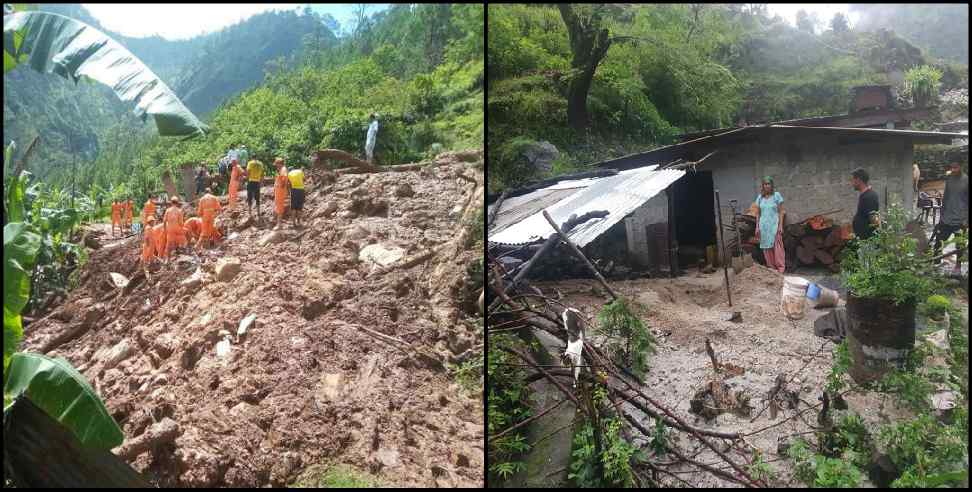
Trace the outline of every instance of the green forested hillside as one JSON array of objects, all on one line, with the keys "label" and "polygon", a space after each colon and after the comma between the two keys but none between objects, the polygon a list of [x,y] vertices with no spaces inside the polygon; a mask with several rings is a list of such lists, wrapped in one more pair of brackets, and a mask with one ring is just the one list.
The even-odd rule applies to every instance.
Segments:
[{"label": "green forested hillside", "polygon": [[[104,32],[131,51],[175,91],[190,109],[201,116],[231,97],[263,80],[265,64],[272,59],[299,50],[304,34],[317,32],[324,43],[335,39],[326,27],[318,27],[320,19],[307,14],[299,15],[292,12],[260,14],[224,30],[187,40],[171,41],[160,37],[134,38],[119,35],[103,27],[83,6],[74,4],[37,4],[34,8],[74,18]],[[21,152],[35,135],[42,138],[31,158],[29,169],[40,178],[60,182],[71,170],[76,158],[84,165],[99,157],[105,158],[101,151],[106,144],[113,150],[119,144],[113,141],[116,127],[125,128],[126,144],[153,134],[152,126],[134,117],[131,107],[120,101],[108,87],[82,82],[76,85],[61,78],[41,74],[24,67],[5,74],[4,93],[4,142],[18,141]]]},{"label": "green forested hillside", "polygon": [[859,13],[860,17],[855,29],[871,31],[881,28],[892,29],[902,37],[915,45],[928,50],[931,55],[968,65],[969,33],[969,5],[965,3],[931,5],[918,3],[909,4],[851,4],[851,11]]},{"label": "green forested hillside", "polygon": [[[578,169],[592,162],[670,143],[676,134],[718,127],[847,112],[851,87],[864,84],[892,84],[901,94],[904,71],[920,65],[933,65],[943,72],[942,89],[968,86],[967,66],[940,61],[886,29],[873,32],[832,27],[817,33],[792,27],[779,17],[770,18],[762,5],[670,4],[574,5],[569,9],[591,36],[577,59],[560,5],[531,5],[490,5],[487,55],[489,86],[487,109],[489,115],[490,189],[492,193],[528,180]],[[607,46],[597,65],[586,96],[587,122],[579,129],[568,125],[571,90],[590,65],[590,55]],[[530,163],[541,140],[552,143],[561,153],[546,169]],[[602,39],[593,34],[606,30]]]},{"label": "green forested hillside", "polygon": [[[186,141],[157,137],[153,129],[122,113],[108,113],[96,124],[76,124],[75,132],[91,127],[98,140],[94,148],[79,158],[79,171],[74,174],[68,153],[54,163],[32,156],[31,171],[46,169],[45,182],[69,189],[75,180],[81,193],[123,194],[132,192],[143,200],[148,193],[161,189],[160,177],[164,170],[202,161],[212,164],[230,148],[246,143],[252,154],[268,163],[275,156],[304,161],[313,149],[335,147],[362,156],[368,114],[378,112],[381,124],[375,158],[383,165],[415,161],[445,150],[483,146],[484,14],[482,5],[397,5],[367,19],[354,34],[338,42],[322,23],[319,36],[302,36],[300,47],[278,53],[267,71],[259,70],[263,83],[229,98],[204,118],[212,131],[205,137]],[[241,47],[229,46],[218,36],[211,46],[204,46],[195,64],[208,64],[216,68],[212,73],[181,79],[183,88],[195,79],[198,92],[190,92],[187,103],[218,86],[217,72],[231,79],[235,70],[256,67],[240,54]],[[290,24],[278,22],[285,18],[304,26],[320,19],[315,16],[282,15],[258,25],[276,25],[278,30],[286,30]],[[49,126],[43,118],[53,112],[38,110],[38,114],[27,119],[28,125]],[[79,117],[92,119],[90,105],[80,98],[71,100],[83,114]],[[276,33],[262,30],[262,42],[269,46]],[[67,95],[79,97],[72,87],[64,87]],[[6,88],[14,79],[8,74]]]}]

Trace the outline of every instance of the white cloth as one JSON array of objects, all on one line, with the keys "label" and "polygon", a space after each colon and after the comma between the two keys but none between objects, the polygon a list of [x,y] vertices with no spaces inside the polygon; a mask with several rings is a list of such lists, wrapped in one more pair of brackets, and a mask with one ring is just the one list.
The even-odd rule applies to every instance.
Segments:
[{"label": "white cloth", "polygon": [[378,121],[374,119],[369,126],[367,131],[366,144],[366,151],[369,161],[373,154],[375,144],[376,136],[378,129]]}]

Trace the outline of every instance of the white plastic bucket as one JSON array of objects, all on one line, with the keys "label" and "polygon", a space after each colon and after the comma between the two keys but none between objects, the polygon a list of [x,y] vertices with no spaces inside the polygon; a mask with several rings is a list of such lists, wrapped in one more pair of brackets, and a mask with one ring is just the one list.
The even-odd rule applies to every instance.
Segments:
[{"label": "white plastic bucket", "polygon": [[784,281],[781,298],[781,309],[788,318],[794,320],[801,319],[805,316],[807,292],[810,282],[802,277],[785,276]]}]

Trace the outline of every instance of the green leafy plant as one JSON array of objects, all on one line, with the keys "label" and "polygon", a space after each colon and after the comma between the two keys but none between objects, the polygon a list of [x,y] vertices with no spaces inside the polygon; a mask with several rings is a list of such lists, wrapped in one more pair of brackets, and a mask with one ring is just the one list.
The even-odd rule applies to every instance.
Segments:
[{"label": "green leafy plant", "polygon": [[941,285],[941,281],[935,270],[930,250],[921,255],[917,251],[917,241],[905,232],[907,214],[899,204],[892,204],[872,237],[862,240],[858,239],[856,252],[844,256],[841,265],[843,283],[853,295],[860,297],[884,298],[898,304],[923,300]]},{"label": "green leafy plant", "polygon": [[879,434],[879,438],[888,450],[888,454],[893,463],[903,470],[902,475],[891,484],[895,487],[930,487],[949,482],[957,484],[967,477],[968,441],[968,414],[965,406],[956,408],[952,425],[943,425],[932,416],[926,413],[920,415],[914,420],[884,427]]},{"label": "green leafy plant", "polygon": [[[632,462],[642,457],[637,448],[623,439],[620,433],[621,423],[619,419],[606,420],[602,443],[603,450],[600,457],[596,456],[594,442],[594,427],[587,421],[574,435],[568,477],[580,488],[607,487],[632,487],[634,483],[634,473],[631,468]],[[598,457],[604,468],[603,477],[599,477],[597,471]]]},{"label": "green leafy plant", "polygon": [[942,316],[946,312],[948,311],[951,306],[950,301],[945,296],[938,294],[929,297],[925,303],[921,306],[926,314],[937,318]]},{"label": "green leafy plant", "polygon": [[923,107],[934,103],[937,98],[941,80],[942,72],[933,67],[926,65],[922,65],[908,70],[905,74],[905,86],[907,93],[911,96],[912,100],[916,107]]},{"label": "green leafy plant", "polygon": [[833,349],[833,364],[830,372],[827,377],[826,390],[832,394],[836,394],[848,386],[846,377],[852,362],[849,351],[848,341],[845,339]]},{"label": "green leafy plant", "polygon": [[763,459],[762,454],[758,449],[754,454],[752,463],[747,467],[747,471],[755,480],[762,481],[766,481],[775,479],[776,475],[772,468]]},{"label": "green leafy plant", "polygon": [[862,478],[861,471],[851,463],[845,460],[832,458],[818,454],[814,454],[804,440],[798,439],[790,447],[787,452],[789,457],[795,461],[795,477],[810,486],[817,488],[851,488],[860,486]]},{"label": "green leafy plant", "polygon": [[[490,335],[487,357],[488,421],[488,436],[494,436],[521,422],[530,416],[529,395],[528,387],[524,384],[525,373],[522,368],[516,365],[520,361],[499,348],[514,345],[516,339],[507,333]],[[519,458],[529,450],[530,446],[526,440],[525,429],[521,428],[507,433],[498,438],[489,437],[488,448],[489,474],[492,479],[506,479],[524,469],[525,465]]]},{"label": "green leafy plant", "polygon": [[643,377],[648,368],[648,354],[654,354],[656,341],[642,321],[632,312],[624,299],[620,298],[603,307],[598,316],[599,332],[610,337],[606,347],[615,362],[629,369],[638,377]]}]

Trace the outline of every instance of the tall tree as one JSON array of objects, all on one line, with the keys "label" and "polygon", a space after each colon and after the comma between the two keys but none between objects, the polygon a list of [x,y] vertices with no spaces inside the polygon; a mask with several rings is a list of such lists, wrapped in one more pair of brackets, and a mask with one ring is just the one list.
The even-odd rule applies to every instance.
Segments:
[{"label": "tall tree", "polygon": [[830,23],[831,29],[836,33],[841,33],[849,31],[849,26],[847,18],[842,12],[837,12],[832,19]]},{"label": "tall tree", "polygon": [[567,29],[572,53],[571,67],[576,73],[571,77],[568,90],[568,124],[579,131],[587,127],[589,120],[586,103],[596,69],[607,53],[612,41],[607,28],[602,26],[603,4],[590,5],[568,4],[557,4]]},{"label": "tall tree", "polygon": [[801,8],[797,13],[796,18],[796,26],[799,30],[807,32],[812,34],[815,33],[815,26],[817,22],[816,14],[810,14]]}]

